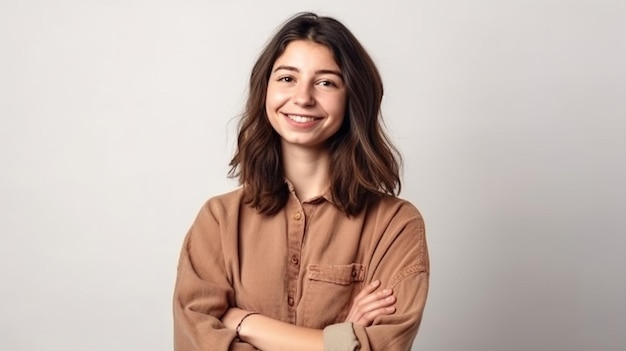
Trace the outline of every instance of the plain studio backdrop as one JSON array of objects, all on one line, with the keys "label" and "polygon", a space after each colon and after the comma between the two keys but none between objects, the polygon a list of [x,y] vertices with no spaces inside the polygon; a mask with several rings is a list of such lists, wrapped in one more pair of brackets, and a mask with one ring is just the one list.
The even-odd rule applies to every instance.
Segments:
[{"label": "plain studio backdrop", "polygon": [[172,350],[171,299],[179,250],[185,233],[205,199],[237,187],[237,182],[226,177],[235,142],[236,117],[241,113],[251,64],[275,29],[295,12],[310,10],[341,19],[356,35],[376,60],[385,82],[384,116],[390,133],[405,157],[403,197],[418,205],[426,220],[432,264],[430,296],[414,350],[510,350],[626,350],[626,193],[624,183],[626,179],[626,3],[622,1],[511,0],[387,1],[106,1],[1,1],[0,8],[0,350]]}]

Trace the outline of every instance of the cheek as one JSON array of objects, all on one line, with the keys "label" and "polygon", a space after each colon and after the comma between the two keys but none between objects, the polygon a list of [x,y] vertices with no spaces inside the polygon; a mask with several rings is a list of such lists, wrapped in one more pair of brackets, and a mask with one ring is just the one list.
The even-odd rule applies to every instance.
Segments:
[{"label": "cheek", "polygon": [[268,87],[266,95],[266,109],[269,110],[275,109],[279,107],[284,104],[287,99],[286,94],[279,89],[275,88],[270,84]]},{"label": "cheek", "polygon": [[268,87],[267,93],[265,99],[265,108],[266,118],[269,122],[273,129],[276,129],[277,111],[281,105],[278,100],[275,90]]},{"label": "cheek", "polygon": [[341,97],[334,100],[332,106],[333,112],[334,114],[342,119],[344,118],[347,106],[346,105],[346,101],[345,97]]}]

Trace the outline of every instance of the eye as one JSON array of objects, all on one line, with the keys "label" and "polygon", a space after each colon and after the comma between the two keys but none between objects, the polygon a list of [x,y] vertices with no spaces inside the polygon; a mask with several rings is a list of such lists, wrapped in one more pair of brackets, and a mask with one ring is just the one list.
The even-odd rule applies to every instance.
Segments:
[{"label": "eye", "polygon": [[318,84],[322,86],[329,87],[335,87],[337,86],[333,81],[329,80],[323,80],[318,83]]},{"label": "eye", "polygon": [[281,76],[283,77],[279,77],[278,80],[280,82],[284,82],[289,83],[294,81],[293,77],[289,76]]}]

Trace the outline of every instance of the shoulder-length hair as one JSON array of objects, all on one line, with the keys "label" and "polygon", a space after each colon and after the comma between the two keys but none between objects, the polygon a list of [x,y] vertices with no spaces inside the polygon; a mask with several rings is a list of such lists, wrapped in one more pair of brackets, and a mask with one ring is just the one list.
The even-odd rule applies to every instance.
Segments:
[{"label": "shoulder-length hair", "polygon": [[313,13],[300,13],[288,20],[268,43],[256,62],[250,76],[248,100],[240,121],[236,152],[230,163],[229,177],[237,177],[244,188],[244,201],[262,213],[270,215],[278,213],[285,205],[290,194],[284,178],[280,138],[269,123],[265,107],[268,83],[274,63],[283,53],[290,42],[297,40],[307,40],[324,45],[331,50],[343,76],[347,94],[345,118],[341,127],[327,142],[331,157],[330,180],[330,194],[334,203],[349,216],[358,214],[368,205],[387,195],[396,196],[401,188],[400,175],[401,157],[384,132],[380,110],[383,93],[382,79],[372,59],[352,33],[341,23],[333,18],[318,16]]}]

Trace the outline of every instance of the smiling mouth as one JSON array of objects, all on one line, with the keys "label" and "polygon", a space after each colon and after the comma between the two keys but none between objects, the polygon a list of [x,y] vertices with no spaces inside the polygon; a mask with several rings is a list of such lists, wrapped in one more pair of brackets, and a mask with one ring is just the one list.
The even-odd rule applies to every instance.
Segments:
[{"label": "smiling mouth", "polygon": [[286,114],[287,117],[293,121],[299,123],[303,123],[315,121],[322,118],[317,117],[305,116],[300,115]]}]

